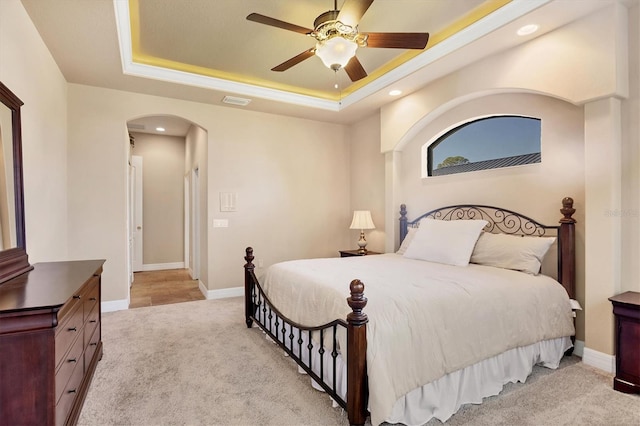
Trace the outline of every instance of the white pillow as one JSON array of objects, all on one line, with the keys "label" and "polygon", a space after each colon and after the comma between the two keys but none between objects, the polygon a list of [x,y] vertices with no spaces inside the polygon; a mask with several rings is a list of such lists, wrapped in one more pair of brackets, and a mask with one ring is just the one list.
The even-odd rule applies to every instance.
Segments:
[{"label": "white pillow", "polygon": [[519,235],[497,234],[483,232],[479,238],[473,251],[470,262],[478,264],[522,271],[530,274],[537,275],[540,270],[542,261],[545,255],[555,240],[555,237],[518,236]]},{"label": "white pillow", "polygon": [[409,258],[460,266],[466,266],[469,262],[472,251],[482,229],[488,222],[484,220],[455,220],[451,221],[435,220],[423,220],[403,256]]},{"label": "white pillow", "polygon": [[407,228],[407,233],[398,250],[396,253],[400,255],[403,255],[413,239],[414,236],[418,228],[412,227]]}]

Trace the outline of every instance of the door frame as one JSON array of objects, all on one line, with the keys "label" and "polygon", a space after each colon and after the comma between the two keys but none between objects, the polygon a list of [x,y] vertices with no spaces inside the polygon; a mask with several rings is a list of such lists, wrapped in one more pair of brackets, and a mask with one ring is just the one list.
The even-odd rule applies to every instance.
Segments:
[{"label": "door frame", "polygon": [[191,261],[190,257],[191,253],[190,246],[190,230],[191,222],[190,191],[191,186],[190,183],[190,172],[186,172],[184,176],[184,232],[184,262],[185,268],[187,268],[191,277],[193,274],[191,267]]},{"label": "door frame", "polygon": [[197,280],[200,278],[200,233],[201,225],[200,202],[200,193],[199,170],[197,164],[190,172],[189,204],[184,204],[189,206],[189,234],[184,236],[186,241],[188,239],[190,259],[188,265],[192,279]]}]

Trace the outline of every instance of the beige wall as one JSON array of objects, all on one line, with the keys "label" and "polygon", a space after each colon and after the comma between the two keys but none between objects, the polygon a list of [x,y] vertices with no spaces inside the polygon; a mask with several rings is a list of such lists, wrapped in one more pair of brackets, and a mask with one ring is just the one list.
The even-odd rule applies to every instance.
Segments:
[{"label": "beige wall", "polygon": [[[377,113],[349,127],[350,155],[350,164],[351,210],[370,210],[376,230],[365,231],[367,242],[367,249],[379,252],[385,252],[385,228],[384,169],[384,155],[380,153],[379,147],[380,141],[380,115]],[[357,243],[359,236],[359,230],[351,230],[349,244],[345,249],[358,249]],[[351,223],[346,223],[347,228]]]},{"label": "beige wall", "polygon": [[[127,279],[126,190],[128,143],[126,122],[139,116],[165,114],[183,117],[207,131],[207,170],[200,165],[201,183],[206,183],[209,211],[202,235],[208,238],[208,253],[201,253],[209,268],[203,280],[209,291],[242,286],[243,249],[251,244],[265,266],[279,260],[337,255],[337,251],[348,244],[349,198],[349,148],[343,126],[125,92],[71,84],[69,88],[69,217],[74,226],[69,232],[70,256],[96,256],[106,258],[112,267],[108,272],[105,268],[103,296],[106,301],[127,299]],[[218,199],[221,191],[238,192],[237,212],[219,213]],[[212,218],[228,218],[229,228],[212,228]]]},{"label": "beige wall", "polygon": [[0,5],[0,80],[24,102],[21,112],[22,117],[23,159],[24,175],[26,242],[30,263],[54,260],[63,260],[67,258],[67,107],[67,84],[48,50],[44,44],[19,0],[1,0]]},{"label": "beige wall", "polygon": [[[242,265],[242,258],[237,256],[249,245],[255,249],[256,261],[262,260],[265,266],[278,261],[301,258],[338,256],[338,250],[349,247],[349,227],[351,215],[349,204],[349,148],[345,126],[259,113],[245,112],[227,108],[224,116],[215,117],[209,128],[209,269],[209,289],[234,287],[241,284],[238,267]],[[236,192],[237,196],[237,212],[219,212],[219,192]],[[212,228],[212,219],[229,219],[229,228]],[[264,269],[258,268],[256,272],[259,276]]]},{"label": "beige wall", "polygon": [[621,45],[626,46],[626,42],[619,37],[621,12],[624,7],[604,0],[602,5],[611,5],[564,27],[536,38],[520,46],[486,58],[446,76],[411,95],[382,106],[381,150],[385,152],[396,149],[420,127],[419,121],[449,109],[454,105],[472,98],[502,91],[514,91],[542,93],[578,104],[582,104],[608,96],[628,96],[628,80],[626,60],[620,57]]},{"label": "beige wall", "polygon": [[[629,98],[622,100],[623,125],[622,130],[622,182],[621,225],[628,235],[640,236],[640,2],[635,1],[635,5],[629,12],[629,68],[630,72],[629,87]],[[622,270],[621,291],[640,291],[640,238],[623,238],[621,250],[622,260]]]},{"label": "beige wall", "polygon": [[132,155],[141,156],[143,161],[143,264],[156,264],[184,262],[184,185],[185,163],[185,138],[181,137],[132,132],[135,138],[135,145],[132,151]]}]

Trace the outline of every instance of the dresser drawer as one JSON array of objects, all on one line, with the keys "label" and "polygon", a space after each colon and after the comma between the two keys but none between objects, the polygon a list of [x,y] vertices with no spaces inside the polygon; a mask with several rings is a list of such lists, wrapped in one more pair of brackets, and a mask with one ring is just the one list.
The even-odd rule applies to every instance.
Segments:
[{"label": "dresser drawer", "polygon": [[[82,304],[79,303],[75,305],[75,310],[70,313],[66,321],[65,321],[57,326],[55,338],[55,365],[56,369],[69,349],[77,337],[82,335],[84,322]],[[79,341],[83,341],[82,336]]]},{"label": "dresser drawer", "polygon": [[70,300],[61,307],[58,316],[58,325],[59,325],[67,321],[71,315],[75,314],[77,308],[82,305],[82,297],[81,292],[82,288],[75,293]]},{"label": "dresser drawer", "polygon": [[79,390],[84,374],[84,369],[82,363],[78,363],[73,370],[69,379],[66,385],[63,389],[59,400],[56,405],[55,413],[56,425],[64,425],[67,418],[72,408]]},{"label": "dresser drawer", "polygon": [[84,326],[84,340],[85,348],[88,344],[95,330],[99,323],[100,317],[100,310],[98,304],[95,304],[92,311],[88,315],[87,319]]},{"label": "dresser drawer", "polygon": [[83,339],[79,336],[75,341],[70,351],[66,354],[57,371],[56,370],[55,381],[56,395],[55,399],[56,403],[59,401],[63,391],[67,385],[76,367],[83,369],[84,368],[83,359],[83,352],[85,347],[83,344]]},{"label": "dresser drawer", "polygon": [[86,292],[82,295],[83,303],[84,320],[86,321],[89,316],[99,302],[100,289],[98,283],[98,277],[93,277],[87,285]]},{"label": "dresser drawer", "polygon": [[93,357],[98,347],[100,340],[100,328],[96,327],[88,342],[85,349],[84,356],[84,363],[85,369],[86,371],[89,367]]}]

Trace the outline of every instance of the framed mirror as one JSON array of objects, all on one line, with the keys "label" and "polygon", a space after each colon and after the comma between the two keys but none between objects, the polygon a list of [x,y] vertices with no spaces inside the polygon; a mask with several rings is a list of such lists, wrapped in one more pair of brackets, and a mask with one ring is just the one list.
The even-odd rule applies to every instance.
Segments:
[{"label": "framed mirror", "polygon": [[20,108],[24,103],[0,81],[0,145],[0,284],[31,269],[26,251],[24,209],[22,154],[21,125]]}]

